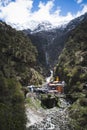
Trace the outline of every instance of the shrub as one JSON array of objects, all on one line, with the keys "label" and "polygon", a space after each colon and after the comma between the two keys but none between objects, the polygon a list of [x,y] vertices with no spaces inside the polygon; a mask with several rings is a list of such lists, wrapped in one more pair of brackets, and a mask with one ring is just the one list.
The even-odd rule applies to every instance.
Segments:
[{"label": "shrub", "polygon": [[22,92],[19,84],[17,80],[13,78],[8,78],[10,79],[4,78],[2,75],[0,78],[0,90],[1,88],[0,95],[0,130],[25,130],[26,118],[25,112],[24,101],[23,93]]}]

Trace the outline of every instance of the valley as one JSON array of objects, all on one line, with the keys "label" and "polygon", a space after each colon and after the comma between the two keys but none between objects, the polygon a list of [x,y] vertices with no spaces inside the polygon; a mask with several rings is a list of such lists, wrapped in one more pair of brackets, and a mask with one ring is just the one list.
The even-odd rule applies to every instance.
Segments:
[{"label": "valley", "polygon": [[[0,130],[87,130],[87,81],[87,21],[87,12],[85,14],[79,17],[74,19],[64,26],[53,28],[48,23],[44,23],[40,24],[33,30],[28,29],[26,30],[18,31],[5,23],[5,22],[0,21]],[[65,83],[64,89],[63,89],[62,83]],[[31,89],[33,85],[34,89]]]}]

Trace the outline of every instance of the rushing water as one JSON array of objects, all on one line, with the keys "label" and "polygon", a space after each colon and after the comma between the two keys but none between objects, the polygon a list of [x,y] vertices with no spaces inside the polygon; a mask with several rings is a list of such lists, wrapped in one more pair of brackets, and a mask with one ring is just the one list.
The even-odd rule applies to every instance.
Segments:
[{"label": "rushing water", "polygon": [[73,129],[70,124],[70,119],[68,115],[68,109],[69,103],[67,103],[65,99],[61,98],[60,97],[60,101],[61,103],[60,108],[56,108],[56,107],[49,109],[41,109],[40,112],[41,114],[42,112],[43,116],[44,117],[40,118],[42,116],[39,116],[39,113],[36,119],[36,122],[35,122],[28,127],[27,130],[73,130]]},{"label": "rushing water", "polygon": [[54,71],[50,70],[50,76],[46,78],[46,83],[49,83],[53,76],[53,72]]}]

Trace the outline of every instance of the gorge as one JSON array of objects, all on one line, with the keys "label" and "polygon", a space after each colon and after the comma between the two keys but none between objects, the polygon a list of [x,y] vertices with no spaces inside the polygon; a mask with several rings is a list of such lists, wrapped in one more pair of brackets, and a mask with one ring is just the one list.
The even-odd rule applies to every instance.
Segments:
[{"label": "gorge", "polygon": [[[44,30],[37,32],[32,32],[32,34],[29,33],[28,36],[30,36],[31,40],[38,50],[39,50],[39,44],[40,46],[42,51],[38,53],[41,55],[41,52],[43,52],[44,56],[43,60],[41,57],[40,62],[48,65],[50,66],[51,70],[54,66],[56,66],[56,70],[54,72],[54,77],[58,75],[62,81],[63,79],[67,84],[65,91],[67,98],[72,104],[68,110],[70,118],[72,119],[70,124],[74,127],[69,129],[79,130],[86,130],[87,128],[86,122],[87,118],[86,112],[87,108],[87,88],[84,89],[84,86],[86,86],[87,76],[87,69],[86,62],[87,64],[86,57],[86,50],[87,52],[86,43],[87,38],[86,36],[87,26],[86,28],[87,22],[87,13],[82,16],[71,21],[68,25],[63,28],[62,27],[60,28],[46,31]],[[54,129],[58,129],[58,125],[57,128],[52,128]],[[49,64],[48,64],[48,60],[49,58]],[[50,57],[48,58],[47,57],[48,55]]]},{"label": "gorge", "polygon": [[[12,28],[12,27],[1,21],[0,22],[0,130],[50,130],[48,129],[55,130],[87,130],[87,84],[87,34],[87,13],[73,20],[65,26],[58,28],[51,28],[48,30],[40,30],[40,24],[38,32],[38,27],[35,31],[28,30],[18,31]],[[41,103],[37,98],[32,96],[31,99],[27,98],[25,100],[24,93],[28,91],[30,95],[34,95],[28,89],[27,91],[27,86],[32,85],[36,87],[42,87],[42,85],[46,83],[46,77],[50,76],[50,71],[51,69],[51,77],[54,81],[56,76],[59,76],[60,81],[66,81],[65,92],[65,97],[63,98],[60,97],[59,100],[60,103],[58,107],[47,109],[42,108]],[[30,119],[35,121],[33,122],[29,122],[26,129],[26,108],[27,106],[27,114]],[[41,120],[38,124],[37,120]],[[47,80],[49,82],[50,77]],[[33,101],[33,107],[31,106]]]}]

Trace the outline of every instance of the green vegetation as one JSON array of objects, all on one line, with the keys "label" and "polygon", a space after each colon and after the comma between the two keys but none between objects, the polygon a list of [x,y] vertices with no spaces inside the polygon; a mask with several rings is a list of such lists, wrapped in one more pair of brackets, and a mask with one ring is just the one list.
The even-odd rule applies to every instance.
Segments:
[{"label": "green vegetation", "polygon": [[86,32],[87,34],[87,21],[85,21],[74,30],[72,32],[70,35],[70,36],[61,55],[60,54],[58,65],[55,73],[61,77],[61,80],[65,80],[67,84],[68,87],[67,90],[69,92],[76,87],[72,88],[72,86],[79,86],[78,88],[78,92],[80,86],[80,90],[81,88],[86,81],[87,77],[87,59],[86,61],[87,53],[87,46],[86,41],[87,37]]},{"label": "green vegetation", "polygon": [[39,73],[41,73],[40,69],[42,68],[37,66],[37,56],[38,54],[36,49],[32,44],[29,38],[22,33],[21,31],[17,31],[9,26],[2,22],[0,22],[0,130],[25,130],[26,120],[25,110],[24,101],[24,95],[22,90],[23,90],[22,86],[28,85],[29,83],[32,84],[32,83],[37,85],[42,83],[43,81],[43,76]]},{"label": "green vegetation", "polygon": [[30,108],[37,109],[38,110],[41,106],[41,102],[38,98],[34,98],[33,96],[31,97],[26,98],[25,102],[29,107]]},{"label": "green vegetation", "polygon": [[23,92],[21,90],[21,86],[19,82],[14,78],[5,78],[2,74],[1,72],[0,75],[0,130],[25,130],[26,120],[25,110],[24,103],[24,99]]},{"label": "green vegetation", "polygon": [[73,30],[69,37],[64,49],[63,50],[63,51],[59,58],[57,68],[55,72],[55,75],[59,75],[61,78],[61,80],[64,80],[67,84],[65,88],[65,93],[66,91],[67,96],[72,102],[72,104],[70,108],[70,115],[72,118],[73,119],[72,122],[74,124],[75,128],[75,130],[87,130],[87,122],[86,124],[87,118],[87,87],[84,87],[84,86],[87,81],[87,20],[84,20],[77,28]]},{"label": "green vegetation", "polygon": [[37,95],[40,97],[38,97],[32,93],[33,94],[29,93],[31,94],[27,97],[29,98],[26,98],[25,102],[29,107],[30,108],[39,110],[37,109],[42,108],[46,109],[48,108],[59,107],[60,106],[60,102],[58,96],[50,94],[41,94]]},{"label": "green vegetation", "polygon": [[71,122],[74,126],[75,128],[75,130],[79,130],[77,129],[82,130],[87,130],[87,98],[80,98],[74,103],[73,104],[69,109],[70,109],[70,115],[72,119]]},{"label": "green vegetation", "polygon": [[[17,31],[13,29],[9,26],[2,22],[0,24],[0,69],[4,72],[2,73],[6,76],[4,77],[14,77],[16,76],[19,81],[24,85],[27,85],[29,83],[31,84],[30,80],[31,81],[32,81],[32,77],[34,77],[34,76],[31,70],[32,70],[33,67],[33,70],[38,71],[38,72],[37,79],[36,84],[42,83],[43,81],[43,76],[41,79],[41,71],[40,67],[37,66],[37,56],[38,54],[36,49],[32,44],[29,38],[22,33],[21,31]],[[40,73],[40,76],[38,76],[39,75]]]}]

